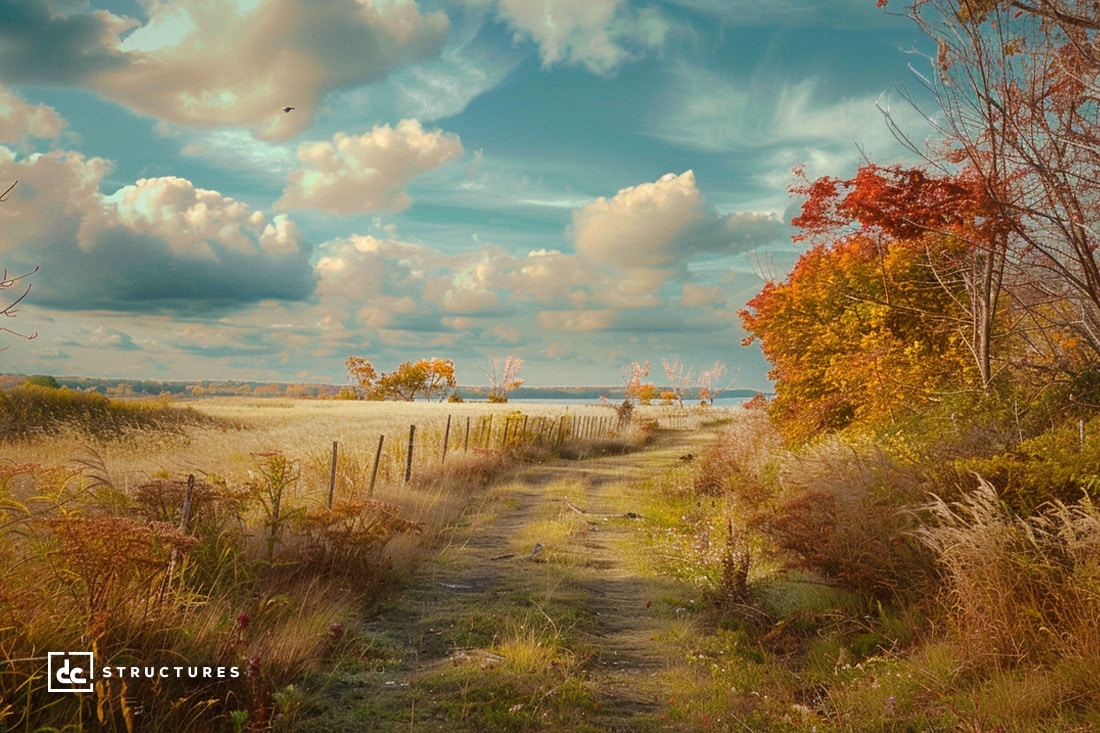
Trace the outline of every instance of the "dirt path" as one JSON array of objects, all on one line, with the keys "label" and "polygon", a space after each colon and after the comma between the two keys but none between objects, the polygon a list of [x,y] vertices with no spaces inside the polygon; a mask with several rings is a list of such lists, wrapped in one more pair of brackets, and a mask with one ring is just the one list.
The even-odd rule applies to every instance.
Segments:
[{"label": "dirt path", "polygon": [[579,461],[557,461],[528,468],[478,502],[439,553],[423,564],[405,587],[384,604],[365,629],[372,643],[360,663],[331,680],[323,693],[323,715],[307,721],[306,730],[427,731],[567,730],[572,731],[680,731],[665,709],[683,660],[666,641],[690,592],[675,582],[643,575],[645,525],[642,481],[649,487],[710,441],[714,434],[705,431],[664,433],[644,452]]}]

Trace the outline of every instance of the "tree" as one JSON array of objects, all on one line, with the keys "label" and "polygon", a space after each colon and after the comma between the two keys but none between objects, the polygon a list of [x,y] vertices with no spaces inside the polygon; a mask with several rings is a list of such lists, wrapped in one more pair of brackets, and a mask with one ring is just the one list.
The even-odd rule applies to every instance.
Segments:
[{"label": "tree", "polygon": [[370,394],[375,388],[378,375],[371,362],[362,357],[352,356],[345,361],[349,380],[353,385],[359,397],[364,397]]},{"label": "tree", "polygon": [[726,364],[717,360],[714,365],[710,370],[706,370],[701,373],[698,379],[698,384],[700,388],[700,399],[713,406],[715,400],[728,388],[728,384],[724,384],[722,380],[727,370]]},{"label": "tree", "polygon": [[[1000,307],[1005,264],[1004,242],[1005,224],[994,201],[987,194],[978,176],[970,168],[954,175],[936,174],[923,169],[867,164],[860,167],[854,178],[842,180],[826,176],[808,183],[796,169],[800,182],[791,188],[791,192],[804,198],[801,214],[791,221],[801,229],[795,241],[839,241],[849,237],[870,237],[880,243],[907,242],[909,246],[925,249],[928,270],[958,306],[952,314],[925,309],[928,316],[953,319],[969,346],[984,388],[992,382],[997,319]],[[889,304],[892,293],[888,289],[883,295]]]},{"label": "tree", "polygon": [[645,384],[643,380],[649,376],[650,368],[650,362],[646,361],[643,365],[633,361],[628,367],[624,367],[621,373],[626,384],[625,389],[625,397],[627,401],[640,400],[644,393],[651,400],[656,391],[647,389],[653,386]]},{"label": "tree", "polygon": [[488,374],[490,385],[488,397],[489,402],[500,403],[506,403],[508,399],[507,394],[522,385],[525,380],[517,375],[525,362],[521,359],[509,355],[502,360],[495,357],[491,358]]},{"label": "tree", "polygon": [[855,235],[814,246],[801,257],[785,282],[770,282],[739,314],[749,335],[746,344],[758,339],[766,358],[774,365],[770,375],[777,385],[772,410],[782,430],[793,439],[806,440],[853,425],[870,426],[896,421],[903,413],[936,402],[943,390],[976,385],[976,369],[957,328],[959,295],[944,288],[927,265],[926,247],[964,247],[960,240],[949,238],[894,241]]},{"label": "tree", "polygon": [[399,399],[412,402],[421,395],[430,400],[438,393],[440,401],[444,399],[448,391],[456,386],[453,360],[430,358],[412,362],[403,362],[394,372],[384,373],[378,377],[367,398],[380,399]]},{"label": "tree", "polygon": [[1100,269],[1097,257],[1100,234],[1093,225],[1100,217],[1100,106],[1096,103],[1100,61],[1095,38],[1100,27],[1100,5],[1090,0],[914,0],[908,6],[908,14],[938,46],[924,83],[934,96],[942,114],[925,116],[935,120],[944,145],[924,153],[941,167],[964,165],[976,176],[988,198],[995,203],[1005,233],[990,251],[993,267],[1007,266],[1012,299],[1030,317],[1026,328],[1016,329],[1039,359],[1055,362],[1068,334],[1091,349],[1093,362],[1100,358]]},{"label": "tree", "polygon": [[426,399],[432,399],[433,395],[437,395],[440,402],[444,400],[449,392],[455,388],[457,384],[455,373],[455,366],[453,360],[434,358],[421,360],[420,364],[424,365],[424,369],[426,376],[425,393]]},{"label": "tree", "polygon": [[680,357],[676,356],[671,363],[666,359],[661,360],[666,377],[669,381],[674,398],[682,409],[684,405],[683,402],[686,390],[691,383],[693,378],[692,370],[688,369],[685,374],[685,367]]}]

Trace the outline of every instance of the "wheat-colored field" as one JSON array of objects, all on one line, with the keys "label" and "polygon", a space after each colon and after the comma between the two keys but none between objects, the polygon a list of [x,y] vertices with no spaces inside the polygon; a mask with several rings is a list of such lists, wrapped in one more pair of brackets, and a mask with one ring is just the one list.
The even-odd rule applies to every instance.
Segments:
[{"label": "wheat-colored field", "polygon": [[[417,473],[443,460],[443,444],[448,418],[451,425],[447,439],[448,457],[478,448],[499,449],[506,422],[514,434],[525,426],[528,434],[560,430],[563,417],[567,427],[581,428],[587,418],[595,430],[600,419],[607,428],[617,415],[610,405],[449,403],[291,400],[287,399],[213,398],[186,403],[189,408],[239,427],[215,428],[189,428],[185,435],[148,431],[99,442],[79,433],[40,437],[33,440],[0,444],[0,462],[33,463],[47,466],[90,462],[121,490],[160,476],[213,475],[235,484],[248,480],[258,454],[280,452],[301,464],[303,489],[329,490],[333,443],[337,443],[337,492],[355,492],[369,481],[380,436],[384,437],[377,479],[378,487],[403,480],[411,425],[417,426],[413,450],[413,470]],[[664,427],[692,427],[700,418],[700,411],[661,407],[641,408],[641,416],[658,422]]]},{"label": "wheat-colored field", "polygon": [[[98,431],[96,413],[75,414],[84,403],[45,396],[42,405],[60,404],[75,427],[59,433],[18,431],[27,437],[0,443],[0,558],[0,606],[12,621],[0,625],[0,656],[20,661],[0,673],[0,729],[47,726],[69,730],[83,715],[78,699],[58,697],[43,705],[43,649],[77,649],[95,643],[97,658],[118,661],[176,658],[236,665],[250,676],[215,692],[195,686],[97,691],[97,709],[116,720],[125,719],[127,695],[139,697],[151,717],[173,730],[205,730],[231,719],[263,725],[275,711],[273,700],[309,670],[319,669],[353,647],[345,634],[387,579],[407,573],[429,551],[445,545],[473,501],[494,501],[486,487],[526,461],[628,449],[649,436],[654,421],[683,429],[720,411],[649,408],[634,412],[643,420],[623,421],[612,405],[396,403],[229,398],[212,398],[186,403],[198,416],[150,409],[144,422]],[[57,422],[42,421],[42,431],[56,430]],[[410,462],[410,425],[416,428]]]}]

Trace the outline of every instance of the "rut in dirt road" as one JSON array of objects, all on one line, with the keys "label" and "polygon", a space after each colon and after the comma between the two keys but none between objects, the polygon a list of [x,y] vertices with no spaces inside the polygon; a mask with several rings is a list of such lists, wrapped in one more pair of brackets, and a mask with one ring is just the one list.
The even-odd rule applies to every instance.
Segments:
[{"label": "rut in dirt road", "polygon": [[687,597],[677,582],[644,576],[637,570],[645,520],[636,497],[640,483],[676,467],[714,436],[705,432],[663,434],[647,451],[580,461],[556,461],[527,468],[489,494],[454,532],[447,546],[417,570],[410,582],[379,610],[366,629],[375,641],[361,674],[348,676],[326,692],[331,704],[355,721],[356,730],[472,731],[523,730],[647,731],[679,730],[665,715],[672,680],[683,660],[659,640],[677,620],[676,599]]}]

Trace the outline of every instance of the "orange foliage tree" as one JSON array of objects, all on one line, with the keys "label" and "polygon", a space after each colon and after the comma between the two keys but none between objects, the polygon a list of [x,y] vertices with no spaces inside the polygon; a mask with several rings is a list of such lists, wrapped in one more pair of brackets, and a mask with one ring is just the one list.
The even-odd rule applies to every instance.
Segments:
[{"label": "orange foliage tree", "polygon": [[[1096,92],[1100,78],[1100,56],[1096,52],[1100,18],[1100,5],[1092,0],[907,0],[906,12],[937,46],[921,79],[940,109],[925,116],[934,124],[941,144],[930,152],[917,145],[911,146],[942,166],[967,166],[992,201],[1006,227],[1001,243],[1012,278],[1011,295],[1031,322],[1016,332],[1027,341],[1025,352],[1039,356],[1026,366],[1074,374],[1077,357],[1093,364],[1100,360],[1100,238],[1095,223],[1100,216],[1100,115]],[[1065,361],[1061,353],[1066,343],[1074,344],[1075,358]]]},{"label": "orange foliage tree", "polygon": [[657,394],[655,385],[643,382],[650,374],[650,361],[644,363],[632,362],[629,367],[625,367],[620,371],[626,384],[625,389],[625,396],[627,401],[637,401],[648,405]]},{"label": "orange foliage tree", "polygon": [[[908,411],[936,402],[944,389],[982,388],[985,378],[974,348],[974,303],[972,271],[976,241],[984,237],[980,197],[974,195],[963,180],[939,179],[919,170],[864,166],[853,180],[825,178],[792,188],[807,199],[795,224],[803,229],[797,238],[815,240],[784,282],[769,282],[740,314],[751,341],[759,340],[776,382],[775,414],[789,436],[802,440],[854,424],[873,425],[896,420]],[[996,334],[992,313],[988,333]]]},{"label": "orange foliage tree", "polygon": [[419,396],[430,400],[437,397],[441,402],[456,385],[454,360],[435,358],[422,359],[415,362],[405,362],[392,372],[379,374],[368,360],[354,356],[345,361],[350,381],[356,385],[359,396],[370,400],[384,400],[393,399],[413,401]]},{"label": "orange foliage tree", "polygon": [[456,384],[454,361],[447,359],[434,358],[422,359],[416,362],[404,362],[395,371],[384,374],[379,378],[377,388],[387,398],[393,397],[413,402],[420,394],[429,400],[438,395],[440,402]]}]

